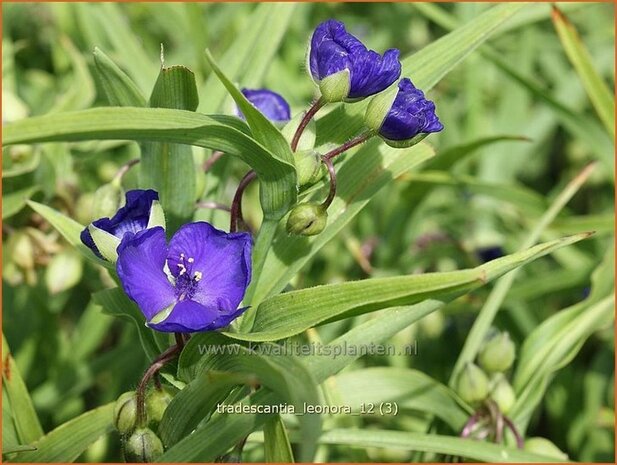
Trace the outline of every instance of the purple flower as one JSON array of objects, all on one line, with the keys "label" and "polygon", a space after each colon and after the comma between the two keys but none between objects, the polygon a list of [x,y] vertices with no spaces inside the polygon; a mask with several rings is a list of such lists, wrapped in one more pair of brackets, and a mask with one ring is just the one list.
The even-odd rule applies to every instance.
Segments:
[{"label": "purple flower", "polygon": [[[241,91],[246,98],[265,116],[270,120],[274,122],[286,122],[290,120],[290,109],[289,105],[281,95],[268,89],[248,89],[244,88]],[[237,115],[243,119],[245,118],[241,111],[237,109]]]},{"label": "purple flower", "polygon": [[398,84],[399,90],[390,109],[387,114],[379,130],[379,134],[386,139],[395,141],[406,140],[410,139],[421,133],[431,133],[440,131],[444,128],[435,113],[435,104],[431,101],[426,99],[422,91],[416,88],[408,78],[404,78]]},{"label": "purple flower", "polygon": [[346,32],[345,27],[341,22],[334,20],[327,20],[319,25],[314,32],[311,41],[309,60],[310,71],[313,78],[318,83],[326,77],[345,70],[349,70],[349,91],[346,98],[353,99],[363,98],[381,92],[398,79],[401,73],[401,65],[399,61],[399,51],[395,49],[389,49],[381,56],[376,52],[368,49],[354,36]]},{"label": "purple flower", "polygon": [[[127,232],[136,233],[147,228],[153,203],[159,199],[157,191],[151,190],[138,190],[129,190],[125,195],[126,201],[124,206],[118,210],[112,218],[102,218],[97,220],[92,223],[93,226],[110,234],[121,240]],[[81,241],[95,253],[99,258],[104,258],[98,248],[93,239],[89,228],[85,228],[81,233],[80,237]]]},{"label": "purple flower", "polygon": [[226,326],[246,309],[238,308],[251,278],[251,259],[252,241],[249,233],[225,233],[204,222],[185,224],[176,232],[167,246],[164,228],[156,227],[125,236],[118,248],[117,272],[123,288],[129,297],[136,302],[145,317],[150,328],[165,332],[194,332],[215,330]]}]

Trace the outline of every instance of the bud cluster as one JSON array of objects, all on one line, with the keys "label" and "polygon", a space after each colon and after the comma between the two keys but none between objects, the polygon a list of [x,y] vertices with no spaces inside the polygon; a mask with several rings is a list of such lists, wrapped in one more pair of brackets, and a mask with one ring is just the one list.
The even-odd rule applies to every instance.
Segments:
[{"label": "bud cluster", "polygon": [[147,394],[145,401],[146,414],[144,420],[140,422],[138,416],[137,396],[135,391],[125,392],[117,399],[114,409],[113,418],[114,426],[123,438],[123,449],[126,462],[146,463],[154,461],[163,454],[164,448],[160,439],[154,431],[161,421],[167,407],[173,398],[171,394],[165,389],[154,389]]}]

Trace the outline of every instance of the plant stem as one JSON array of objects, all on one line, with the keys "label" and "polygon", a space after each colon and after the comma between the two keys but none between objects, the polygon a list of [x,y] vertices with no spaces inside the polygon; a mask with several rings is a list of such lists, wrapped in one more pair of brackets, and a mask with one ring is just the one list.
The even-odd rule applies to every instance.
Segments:
[{"label": "plant stem", "polygon": [[137,423],[138,426],[145,426],[146,422],[145,395],[148,383],[152,378],[158,376],[159,371],[169,362],[175,358],[182,350],[184,346],[184,339],[181,333],[175,333],[176,344],[166,350],[156,358],[146,371],[140,381],[136,390],[136,401],[137,405],[136,409]]},{"label": "plant stem", "polygon": [[362,133],[335,149],[325,154],[322,159],[330,160],[339,155],[343,153],[351,148],[361,144],[368,140],[368,139],[374,135],[372,132],[369,131]]},{"label": "plant stem", "polygon": [[121,180],[124,175],[134,166],[139,163],[140,163],[140,159],[133,159],[128,162],[120,167],[116,174],[115,173],[114,179]]},{"label": "plant stem", "polygon": [[503,418],[504,423],[513,434],[515,438],[518,450],[519,449],[523,449],[524,445],[524,441],[521,435],[514,424],[511,419],[504,415]]},{"label": "plant stem", "polygon": [[337,184],[336,173],[331,159],[322,157],[322,161],[327,167],[330,179],[330,187],[328,195],[326,199],[322,204],[325,210],[330,206],[335,197],[336,193]]},{"label": "plant stem", "polygon": [[204,161],[203,166],[203,171],[205,172],[209,171],[212,167],[224,154],[224,152],[217,150],[212,153],[211,157]]},{"label": "plant stem", "polygon": [[233,199],[231,207],[230,232],[237,232],[238,221],[243,221],[242,210],[242,205],[241,205],[243,193],[248,186],[256,177],[255,171],[251,170],[243,177],[239,184]]},{"label": "plant stem", "polygon": [[291,144],[290,143],[292,152],[295,152],[301,136],[307,126],[311,120],[319,110],[324,106],[325,102],[320,98],[314,102],[305,114],[298,127],[292,139]]}]

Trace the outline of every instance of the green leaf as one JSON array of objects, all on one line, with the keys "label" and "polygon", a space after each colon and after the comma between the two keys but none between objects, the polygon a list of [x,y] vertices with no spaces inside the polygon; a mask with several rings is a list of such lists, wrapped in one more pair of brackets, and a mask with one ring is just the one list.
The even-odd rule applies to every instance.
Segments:
[{"label": "green leaf", "polygon": [[[299,7],[296,3],[264,3],[255,6],[253,13],[245,20],[247,26],[241,32],[219,61],[219,65],[226,70],[227,76],[232,80],[247,86],[255,86],[260,85],[264,75],[276,53],[287,29],[294,12]],[[207,79],[200,90],[200,95],[207,95],[208,99],[203,99],[198,109],[200,113],[208,113],[221,111],[227,92],[217,76],[213,73]]]},{"label": "green leaf", "polygon": [[3,194],[2,199],[2,219],[8,218],[16,214],[26,206],[26,202],[36,193],[41,189],[37,184],[17,191]]},{"label": "green leaf", "polygon": [[130,300],[120,287],[115,288],[102,290],[97,292],[92,295],[93,300],[96,304],[101,306],[106,314],[126,319],[135,323],[141,344],[148,358],[153,360],[161,353],[154,339],[153,331],[145,326],[146,319],[134,302]]},{"label": "green leaf", "polygon": [[241,93],[222,72],[208,51],[206,51],[206,58],[213,70],[232,97],[244,115],[255,139],[270,151],[280,161],[294,167],[294,169],[283,180],[287,189],[279,193],[281,198],[277,203],[282,204],[283,208],[274,212],[264,212],[265,220],[280,220],[296,202],[297,190],[297,181],[293,155],[286,139],[276,127],[252,104]]},{"label": "green leaf", "polygon": [[47,221],[74,247],[86,258],[91,262],[95,264],[104,266],[107,268],[112,268],[112,265],[108,262],[100,259],[87,247],[81,242],[80,235],[85,227],[61,213],[43,204],[32,201],[27,201],[28,206],[43,217]]},{"label": "green leaf", "polygon": [[[450,385],[452,386],[460,370],[467,362],[471,362],[475,359],[495,317],[500,308],[518,273],[518,269],[501,279],[492,290],[475,321],[460,353],[450,379]],[[529,248],[539,240],[545,230],[586,181],[596,165],[591,163],[573,179],[554,200],[550,206],[538,221],[521,246],[521,250]],[[490,266],[493,262],[489,262],[486,266]]]},{"label": "green leaf", "polygon": [[294,459],[293,455],[285,427],[279,414],[273,418],[267,421],[264,427],[264,447],[265,461],[271,463],[294,463]]},{"label": "green leaf", "polygon": [[206,418],[216,410],[217,404],[223,402],[233,387],[244,385],[255,385],[256,377],[244,374],[224,372],[202,371],[176,395],[167,408],[159,427],[160,437],[167,448],[171,447],[194,430],[204,418]]},{"label": "green leaf", "polygon": [[275,216],[286,210],[288,205],[290,180],[295,179],[295,166],[274,155],[246,134],[246,125],[237,118],[221,116],[208,116],[183,110],[109,107],[30,118],[3,127],[3,144],[8,145],[22,143],[119,139],[175,143],[199,146],[221,151],[239,158],[253,168],[260,178],[262,207],[266,215]]},{"label": "green leaf", "polygon": [[[261,386],[257,394],[274,401],[269,405],[283,402],[295,406],[296,411],[302,411],[304,403],[313,404],[318,402],[316,384],[307,370],[295,357],[285,355],[282,347],[271,345],[262,346],[254,350],[235,344],[221,336],[204,333],[194,336],[184,349],[180,364],[186,372],[186,363],[196,363],[197,377],[188,386],[193,385],[192,392],[183,397],[182,405],[179,400],[173,409],[164,419],[168,424],[163,427],[167,438],[173,443],[183,433],[190,432],[199,415],[188,414],[190,425],[179,424],[174,418],[179,412],[197,411],[195,412],[206,413],[216,406],[216,396],[223,393],[227,379],[223,378],[220,386],[223,391],[218,391],[216,386],[199,395],[200,388],[205,388],[210,373],[228,372],[253,376]],[[244,437],[242,428],[235,429],[232,434],[222,436],[220,425],[212,430],[211,425],[216,424],[216,420],[212,419],[202,427],[176,444],[160,459],[167,461],[193,460],[210,461],[225,452]],[[302,434],[300,457],[302,461],[311,461],[315,450],[315,445],[321,429],[319,416],[308,414],[298,417]],[[218,414],[216,418],[237,418],[251,415],[238,415]],[[260,422],[272,418],[272,414],[261,414]],[[197,356],[205,351],[203,358]],[[215,381],[218,374],[214,374]]]},{"label": "green leaf", "polygon": [[32,444],[38,450],[31,452],[23,452],[11,460],[14,462],[38,463],[43,462],[73,462],[92,444],[102,436],[113,430],[112,416],[114,403],[111,403],[85,413],[61,425]]},{"label": "green leaf", "polygon": [[6,340],[3,333],[2,347],[3,359],[3,368],[2,372],[3,388],[6,392],[10,407],[13,417],[14,425],[20,444],[30,444],[40,439],[43,433],[38,417],[34,409],[30,395],[11,354]]},{"label": "green leaf", "polygon": [[108,101],[113,106],[123,106],[146,107],[146,100],[136,85],[127,74],[123,71],[101,50],[96,46],[93,53],[97,73]]},{"label": "green leaf", "polygon": [[453,431],[460,431],[467,420],[471,411],[460,407],[464,402],[450,389],[423,373],[417,370],[389,367],[373,367],[364,369],[343,372],[337,376],[334,381],[341,396],[342,404],[350,406],[355,413],[360,410],[361,405],[369,403],[379,405],[383,402],[396,402],[401,409],[418,411],[437,416],[449,425]]},{"label": "green leaf", "polygon": [[257,308],[254,326],[250,333],[228,333],[231,338],[254,341],[266,341],[279,340],[299,333],[318,324],[334,321],[354,315],[400,305],[408,305],[428,299],[446,296],[454,298],[527,263],[560,248],[589,237],[588,232],[545,243],[490,262],[476,268],[458,271],[371,279],[319,286],[290,292],[272,297],[262,302]]},{"label": "green leaf", "polygon": [[605,127],[614,141],[615,138],[615,107],[614,94],[609,89],[594,66],[590,55],[573,24],[568,19],[557,6],[553,6],[552,11],[552,19],[564,49],[570,61],[576,70],[594,107]]},{"label": "green leaf", "polygon": [[85,108],[91,105],[95,97],[95,89],[93,81],[84,58],[68,38],[63,36],[60,41],[62,46],[69,56],[74,73],[73,81],[65,94],[63,94],[49,111],[51,113],[73,110],[77,110]]},{"label": "green leaf", "polygon": [[[152,188],[159,193],[161,204],[167,216],[172,231],[189,218],[194,210],[194,204],[196,197],[196,189],[195,166],[192,149],[189,145],[172,144],[164,142],[142,143],[140,186],[144,188]],[[169,68],[162,68],[151,95],[149,105],[153,108],[164,108],[193,111],[197,108],[198,103],[197,88],[194,74],[188,69],[182,66],[174,66]]]},{"label": "green leaf", "polygon": [[557,459],[482,441],[432,434],[426,434],[407,432],[383,430],[353,430],[338,429],[328,431],[321,436],[320,443],[338,445],[361,447],[378,447],[382,448],[420,451],[466,458],[476,461],[500,463],[519,462],[557,462]]},{"label": "green leaf", "polygon": [[278,234],[273,250],[267,256],[262,273],[263,278],[255,283],[255,291],[250,301],[250,305],[256,305],[266,297],[281,291],[293,277],[321,248],[338,234],[369,202],[378,191],[406,172],[415,168],[433,156],[435,152],[428,144],[422,143],[407,149],[394,149],[373,139],[337,168],[337,195],[328,210],[328,223],[325,230],[318,235],[309,238],[305,237],[289,236],[282,229]]}]

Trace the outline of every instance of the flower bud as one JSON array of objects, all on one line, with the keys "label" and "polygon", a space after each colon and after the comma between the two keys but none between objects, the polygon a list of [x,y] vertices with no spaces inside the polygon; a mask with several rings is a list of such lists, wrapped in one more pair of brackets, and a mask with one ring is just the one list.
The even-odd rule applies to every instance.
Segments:
[{"label": "flower bud", "polygon": [[10,255],[13,262],[23,269],[28,270],[32,270],[34,267],[34,257],[35,251],[33,242],[30,236],[25,231],[18,231],[9,239],[11,239],[7,247],[10,251]]},{"label": "flower bud", "polygon": [[113,216],[123,203],[124,197],[124,192],[120,184],[119,180],[115,179],[113,181],[100,187],[95,191],[92,206],[92,218],[110,217]]},{"label": "flower bud", "polygon": [[502,413],[507,414],[514,404],[516,399],[514,391],[512,387],[506,378],[502,373],[497,373],[491,381],[491,391],[490,396],[496,403]]},{"label": "flower bud", "polygon": [[131,463],[148,463],[153,462],[162,455],[164,450],[162,442],[154,432],[148,428],[139,428],[127,439],[124,445],[124,453],[126,462]]},{"label": "flower bud", "polygon": [[45,271],[45,283],[51,295],[56,294],[69,289],[76,285],[81,280],[83,269],[83,263],[81,257],[75,252],[71,250],[65,250],[54,256],[51,260]]},{"label": "flower bud", "polygon": [[479,367],[469,361],[463,368],[458,376],[455,389],[462,399],[466,402],[472,404],[483,401],[488,396],[489,390],[489,382],[487,376]]},{"label": "flower bud", "polygon": [[327,221],[327,211],[321,204],[314,203],[297,204],[291,211],[287,221],[286,227],[288,234],[309,236],[316,235],[322,232],[326,225]]},{"label": "flower bud", "polygon": [[557,446],[547,439],[540,437],[533,437],[525,440],[524,447],[525,451],[534,453],[548,457],[557,459],[562,460],[568,460],[568,456],[557,447]]},{"label": "flower bud", "polygon": [[295,157],[295,164],[297,172],[299,186],[303,186],[308,184],[312,184],[320,180],[324,174],[325,168],[321,160],[321,155],[313,150],[297,151]]},{"label": "flower bud", "polygon": [[343,101],[349,96],[351,85],[350,72],[347,68],[343,70],[329,75],[320,80],[318,84],[323,100],[330,103]]},{"label": "flower bud", "polygon": [[118,398],[114,407],[113,419],[115,428],[123,435],[128,434],[135,429],[137,417],[137,408],[136,395],[134,391],[124,393]]},{"label": "flower bud", "polygon": [[481,367],[489,373],[498,372],[504,372],[511,367],[515,358],[515,347],[507,332],[502,332],[494,335],[486,341],[478,356],[478,361]]},{"label": "flower bud", "polygon": [[155,390],[150,391],[146,399],[146,406],[148,417],[153,423],[160,423],[161,420],[167,407],[173,398],[171,394],[165,390],[153,389]]}]

